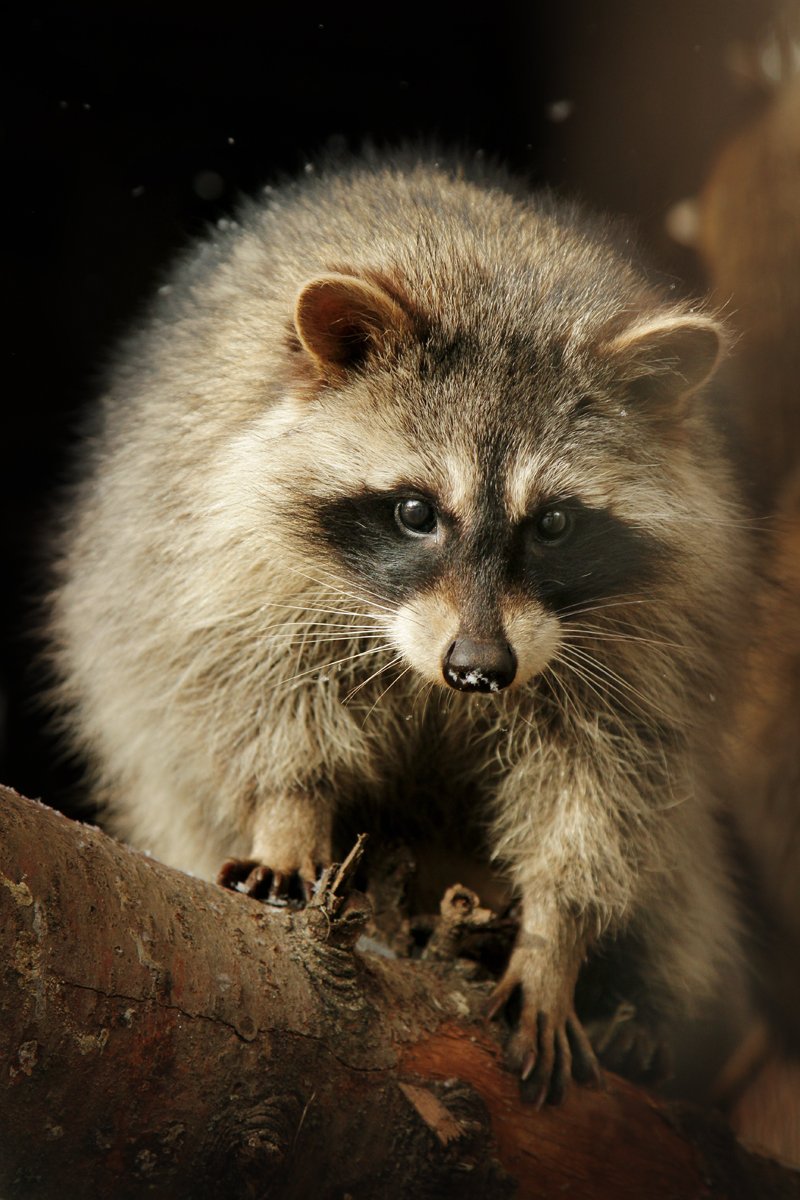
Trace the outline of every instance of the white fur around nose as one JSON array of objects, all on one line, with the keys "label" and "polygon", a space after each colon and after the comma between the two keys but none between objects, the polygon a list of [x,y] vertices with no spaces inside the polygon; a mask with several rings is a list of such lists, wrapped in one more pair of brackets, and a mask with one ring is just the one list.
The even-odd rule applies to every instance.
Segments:
[{"label": "white fur around nose", "polygon": [[[435,592],[414,598],[400,607],[390,627],[390,636],[407,661],[427,680],[444,685],[442,665],[448,649],[456,638],[463,623],[462,614],[442,595]],[[506,637],[517,659],[517,670],[512,686],[520,686],[542,672],[557,653],[561,639],[559,620],[532,599],[523,605],[507,600],[501,611]],[[479,683],[481,673],[476,669],[474,682]],[[494,693],[501,690],[496,684],[488,689]]]}]

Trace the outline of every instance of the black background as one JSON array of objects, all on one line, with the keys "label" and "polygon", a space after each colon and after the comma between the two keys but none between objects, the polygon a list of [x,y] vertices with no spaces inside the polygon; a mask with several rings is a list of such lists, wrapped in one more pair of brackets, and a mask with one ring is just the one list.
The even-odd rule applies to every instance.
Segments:
[{"label": "black background", "polygon": [[158,281],[172,252],[232,209],[239,193],[256,189],[282,171],[296,171],[332,138],[355,149],[366,135],[381,143],[421,135],[483,148],[540,182],[580,195],[594,207],[630,215],[654,263],[700,290],[703,279],[690,253],[671,244],[663,229],[668,206],[699,188],[715,145],[749,113],[755,101],[727,69],[732,42],[750,37],[765,17],[758,0],[569,0],[555,8],[546,3],[459,5],[236,4],[220,2],[212,11],[199,4],[77,4],[62,7],[32,6],[3,28],[6,305],[0,472],[2,495],[0,695],[0,780],[70,809],[72,768],[56,760],[35,704],[38,682],[30,630],[46,516],[56,502],[77,415],[95,393],[103,355]]}]

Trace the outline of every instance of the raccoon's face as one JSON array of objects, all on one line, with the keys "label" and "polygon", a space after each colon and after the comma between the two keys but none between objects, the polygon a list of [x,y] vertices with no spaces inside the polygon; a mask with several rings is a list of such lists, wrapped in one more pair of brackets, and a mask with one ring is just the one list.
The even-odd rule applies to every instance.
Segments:
[{"label": "raccoon's face", "polygon": [[317,509],[320,526],[331,549],[377,603],[386,607],[385,621],[390,638],[407,661],[426,679],[461,691],[494,692],[526,682],[543,671],[561,648],[563,622],[603,600],[642,584],[654,549],[645,537],[602,509],[592,508],[574,495],[551,495],[532,504],[521,516],[510,511],[503,477],[482,478],[475,494],[457,506],[446,499],[451,489],[399,482],[392,489],[363,490],[327,501]]},{"label": "raccoon's face", "polygon": [[[647,510],[664,506],[657,486],[648,493],[643,457],[618,411],[590,414],[569,373],[539,373],[537,398],[534,364],[524,378],[494,377],[491,359],[450,363],[438,374],[421,353],[377,355],[367,371],[353,354],[362,352],[378,330],[406,331],[406,320],[394,300],[368,283],[327,276],[301,293],[297,321],[303,343],[329,370],[328,385],[302,422],[319,458],[309,511],[317,535],[371,603],[396,648],[424,679],[462,691],[495,693],[525,683],[544,671],[561,649],[566,623],[596,606],[645,586],[670,551],[647,526]],[[694,318],[704,353],[695,374],[707,374],[718,344],[713,323]],[[665,355],[664,337],[675,332],[664,318],[657,326],[655,354]],[[653,340],[651,329],[624,342],[629,357],[642,338]],[[687,354],[677,361],[685,389]]]},{"label": "raccoon's face", "polygon": [[390,491],[368,492],[339,498],[320,509],[320,521],[332,547],[344,563],[395,611],[385,617],[390,637],[405,659],[425,678],[463,691],[496,692],[541,672],[559,646],[559,622],[538,591],[559,586],[553,555],[559,542],[568,542],[573,523],[573,506],[553,503],[514,527],[490,504],[457,510],[429,488],[400,483]]}]

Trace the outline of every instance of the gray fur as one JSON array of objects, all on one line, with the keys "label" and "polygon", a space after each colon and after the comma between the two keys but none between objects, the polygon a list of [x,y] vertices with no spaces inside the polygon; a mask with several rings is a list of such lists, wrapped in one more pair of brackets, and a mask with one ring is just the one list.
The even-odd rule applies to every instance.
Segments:
[{"label": "gray fur", "polygon": [[[329,854],[334,803],[353,794],[399,799],[394,783],[422,753],[436,761],[451,806],[477,794],[490,849],[523,897],[523,930],[505,982],[525,987],[520,1054],[530,1047],[538,1011],[566,1021],[579,964],[595,941],[629,932],[646,948],[645,973],[660,1013],[682,1008],[713,990],[737,939],[706,770],[725,709],[724,665],[736,644],[743,533],[699,387],[713,364],[694,368],[670,357],[676,328],[695,343],[724,337],[711,316],[665,299],[603,227],[548,197],[522,198],[499,173],[471,181],[462,167],[416,164],[411,159],[334,169],[277,190],[201,243],[177,268],[143,328],[121,349],[84,474],[65,515],[49,629],[65,726],[89,758],[111,828],[172,864],[211,877],[225,857],[255,855],[279,870],[306,870]],[[410,595],[372,586],[314,526],[318,507],[356,494],[411,485],[441,499],[465,545],[491,495],[499,539],[549,496],[573,496],[612,517],[653,549],[650,575],[567,620],[518,588],[505,589],[502,563],[488,583],[467,553]],[[294,307],[308,282],[330,274],[366,280],[380,293],[363,363],[329,364]],[[501,622],[521,664],[516,684],[496,697],[445,692],[439,662],[457,623]],[[483,579],[479,604],[471,594],[471,578]]]}]

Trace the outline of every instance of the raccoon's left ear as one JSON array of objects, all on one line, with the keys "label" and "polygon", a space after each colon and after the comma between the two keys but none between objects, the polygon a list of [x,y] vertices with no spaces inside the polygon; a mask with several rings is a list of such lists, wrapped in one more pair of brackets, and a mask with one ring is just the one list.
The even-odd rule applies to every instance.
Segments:
[{"label": "raccoon's left ear", "polygon": [[702,314],[666,312],[634,323],[597,348],[602,358],[612,360],[617,374],[631,397],[660,406],[668,405],[672,408],[688,398],[713,375],[725,345],[724,328],[711,317]]},{"label": "raccoon's left ear", "polygon": [[411,330],[411,319],[397,301],[381,286],[359,276],[332,273],[315,278],[303,286],[296,300],[294,319],[295,330],[303,347],[323,370],[341,372],[360,364],[371,350],[398,339]]}]

